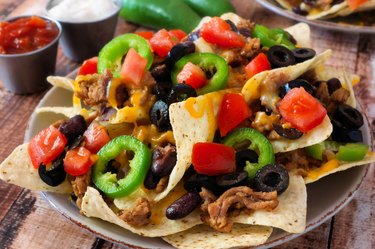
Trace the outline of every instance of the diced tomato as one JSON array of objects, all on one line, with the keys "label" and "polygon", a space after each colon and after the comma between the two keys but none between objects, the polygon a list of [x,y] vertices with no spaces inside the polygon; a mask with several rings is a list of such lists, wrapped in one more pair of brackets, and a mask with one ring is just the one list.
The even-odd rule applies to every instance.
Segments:
[{"label": "diced tomato", "polygon": [[87,60],[85,60],[79,70],[78,75],[86,75],[91,74],[95,74],[99,71],[97,71],[98,57],[94,57]]},{"label": "diced tomato", "polygon": [[194,64],[190,62],[188,62],[178,74],[177,76],[177,80],[179,83],[183,83],[187,84],[191,86],[195,89],[199,89],[207,84],[207,81],[206,76],[204,72],[199,66]]},{"label": "diced tomato", "polygon": [[267,57],[264,53],[260,53],[252,60],[251,60],[245,68],[245,71],[248,79],[261,72],[266,71],[271,69],[271,67],[270,62],[269,62]]},{"label": "diced tomato", "polygon": [[326,109],[320,104],[321,103],[301,87],[299,88],[294,88],[287,92],[283,99],[279,103],[279,110],[282,117],[294,127],[303,132],[309,131],[317,126],[322,123],[327,113]]},{"label": "diced tomato", "polygon": [[121,68],[120,75],[123,80],[128,83],[130,83],[134,85],[140,85],[142,79],[145,73],[148,61],[147,60],[147,59],[138,54],[134,48],[130,48],[126,56],[122,66]]},{"label": "diced tomato", "polygon": [[218,17],[213,17],[210,21],[204,24],[201,29],[200,34],[203,39],[210,43],[218,45],[225,48],[229,48],[242,47],[246,44],[242,36],[231,30],[230,25],[222,19]]},{"label": "diced tomato", "polygon": [[169,34],[177,39],[178,43],[179,42],[188,35],[182,30],[180,29],[173,29],[167,32],[169,33]]},{"label": "diced tomato", "polygon": [[64,168],[65,172],[69,174],[69,175],[76,176],[82,175],[87,173],[90,168],[95,162],[96,156],[91,153],[90,151],[85,148],[81,146],[81,147],[76,148],[67,152],[65,157],[64,160]]},{"label": "diced tomato", "polygon": [[234,172],[236,168],[235,159],[235,152],[234,148],[222,144],[210,143],[206,143],[202,142],[194,144],[192,152],[192,164],[197,173],[211,176],[225,174],[229,173]]},{"label": "diced tomato", "polygon": [[349,4],[350,9],[354,10],[356,9],[365,3],[369,1],[367,0],[347,0],[348,6]]},{"label": "diced tomato", "polygon": [[149,40],[153,37],[154,33],[155,32],[149,31],[139,31],[134,33],[146,39],[147,40]]},{"label": "diced tomato", "polygon": [[175,41],[167,30],[163,29],[160,29],[150,40],[150,44],[153,51],[159,56],[163,58],[165,58],[174,45],[178,43]]},{"label": "diced tomato", "polygon": [[106,144],[110,141],[110,138],[106,130],[106,128],[94,122],[93,122],[84,133],[85,142],[85,147],[93,153],[95,154]]},{"label": "diced tomato", "polygon": [[31,139],[28,145],[28,153],[34,167],[38,168],[40,165],[42,163],[46,165],[50,163],[58,156],[63,152],[64,148],[67,143],[67,139],[58,129],[51,125],[38,133],[38,134]]},{"label": "diced tomato", "polygon": [[223,98],[220,109],[218,115],[218,126],[222,137],[239,125],[243,121],[248,118],[252,115],[252,111],[241,94],[233,93],[226,93]]}]

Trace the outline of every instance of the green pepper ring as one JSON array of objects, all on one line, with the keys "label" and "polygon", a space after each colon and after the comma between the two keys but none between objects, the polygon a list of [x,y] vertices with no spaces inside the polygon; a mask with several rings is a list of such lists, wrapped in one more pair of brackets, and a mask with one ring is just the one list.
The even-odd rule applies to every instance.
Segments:
[{"label": "green pepper ring", "polygon": [[177,81],[177,76],[178,74],[188,62],[190,62],[199,66],[205,70],[209,70],[216,69],[216,72],[208,82],[207,85],[197,90],[197,94],[200,95],[224,89],[226,86],[229,74],[229,68],[226,62],[223,58],[218,55],[210,53],[192,53],[194,54],[189,54],[183,57],[176,62],[172,71],[171,74],[172,81],[175,86],[178,82]]},{"label": "green pepper ring", "polygon": [[247,162],[245,168],[248,173],[249,180],[252,180],[255,176],[256,172],[263,167],[268,164],[274,163],[275,158],[272,145],[266,137],[262,134],[256,130],[251,128],[240,128],[235,130],[225,137],[222,144],[233,147],[235,144],[243,142],[247,140],[251,142],[250,148],[259,151],[258,163],[251,163]]},{"label": "green pepper ring", "polygon": [[142,57],[147,59],[148,61],[146,69],[147,70],[151,67],[153,60],[153,55],[151,51],[149,43],[142,37],[138,35],[134,34],[125,34],[117,37],[113,39],[103,47],[99,53],[98,60],[98,72],[103,74],[106,69],[108,69],[111,71],[114,77],[118,78],[120,77],[121,61],[122,57],[128,52],[130,48],[134,48]]},{"label": "green pepper ring", "polygon": [[269,29],[266,27],[262,25],[257,24],[254,29],[252,34],[254,38],[255,37],[260,39],[262,45],[269,48],[276,45],[282,45],[286,47],[291,50],[296,48],[295,46],[288,38],[287,32],[281,29],[276,28],[274,29]]},{"label": "green pepper ring", "polygon": [[[143,182],[151,163],[151,153],[148,147],[134,137],[123,135],[125,136],[120,136],[113,139],[102,148],[98,153],[99,158],[93,167],[92,179],[95,185],[110,198],[118,198],[126,196],[130,194],[138,188]],[[130,170],[124,178],[117,180],[116,175],[110,172],[105,172],[106,166],[109,162],[111,160],[115,158],[124,150],[130,150],[134,152],[134,158],[129,162]]]}]

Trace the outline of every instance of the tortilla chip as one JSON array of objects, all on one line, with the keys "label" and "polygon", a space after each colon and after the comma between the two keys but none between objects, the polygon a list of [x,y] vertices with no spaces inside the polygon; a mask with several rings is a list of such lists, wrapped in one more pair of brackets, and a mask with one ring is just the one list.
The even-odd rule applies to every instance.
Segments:
[{"label": "tortilla chip", "polygon": [[375,162],[375,153],[373,152],[369,152],[363,160],[354,162],[348,162],[340,161],[340,165],[336,168],[329,171],[330,172],[325,172],[321,174],[317,177],[315,178],[311,178],[308,176],[304,178],[306,184],[312,183],[315,182],[324,177],[335,173],[337,172],[344,171],[353,167],[360,166],[373,163]]},{"label": "tortilla chip", "polygon": [[47,79],[48,82],[53,85],[53,86],[62,88],[68,90],[72,92],[74,91],[74,80],[66,77],[54,76],[48,76]]},{"label": "tortilla chip", "polygon": [[279,203],[278,207],[274,210],[270,212],[263,210],[258,210],[250,215],[242,214],[232,219],[235,223],[250,224],[255,225],[270,226],[281,229],[290,233],[301,233],[305,230],[306,222],[307,196],[306,187],[302,176],[290,174],[290,180],[289,185],[286,191],[278,197]]},{"label": "tortilla chip", "polygon": [[239,224],[235,224],[231,233],[220,233],[205,225],[200,225],[186,231],[164,237],[162,238],[172,245],[177,248],[184,249],[184,248],[188,249],[215,248],[226,248],[243,247],[256,246],[265,243],[273,231],[271,227],[257,226],[252,226]]},{"label": "tortilla chip", "polygon": [[76,115],[79,114],[73,107],[40,107],[35,110],[36,115],[37,114],[46,113],[50,113],[61,114],[69,118],[71,118]]},{"label": "tortilla chip", "polygon": [[297,42],[297,46],[300,47],[308,47],[308,48],[312,47],[311,42],[311,32],[310,27],[308,24],[304,23],[299,23],[284,29],[289,33],[290,33]]},{"label": "tortilla chip", "polygon": [[27,152],[27,148],[28,144],[22,144],[17,147],[0,165],[0,179],[8,183],[14,184],[27,189],[38,191],[47,191],[51,192],[67,194],[72,192],[72,187],[70,183],[66,179],[63,183],[56,187],[49,186],[40,179],[38,172],[33,166]]},{"label": "tortilla chip", "polygon": [[179,232],[184,231],[194,226],[202,223],[199,215],[197,211],[192,213],[186,217],[182,219],[178,220],[169,220],[164,216],[160,217],[160,222],[157,224],[150,224],[146,226],[138,227],[134,227],[130,225],[124,221],[118,216],[115,213],[107,204],[104,200],[100,193],[94,188],[88,187],[82,202],[81,211],[85,216],[90,217],[95,217],[109,222],[115,224],[128,230],[136,234],[149,237],[157,237],[164,236]]}]

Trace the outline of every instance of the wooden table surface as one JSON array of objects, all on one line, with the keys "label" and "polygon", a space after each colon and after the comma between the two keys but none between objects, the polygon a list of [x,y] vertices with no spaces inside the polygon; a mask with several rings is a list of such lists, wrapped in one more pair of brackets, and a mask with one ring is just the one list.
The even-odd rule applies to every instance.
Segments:
[{"label": "wooden table surface", "polygon": [[[0,248],[26,249],[53,248],[91,248],[95,249],[106,248],[123,248],[101,239],[67,220],[50,206],[38,193],[0,182]],[[375,248],[375,219],[373,213],[375,204],[374,191],[375,182],[374,167],[371,167],[360,189],[352,201],[336,215],[312,231],[277,248],[330,248],[334,249],[351,248]],[[356,94],[359,101],[365,108],[373,130],[375,123],[375,92],[374,88],[375,80],[375,35],[347,34],[325,31],[312,27],[313,47],[320,52],[328,48],[334,49],[333,58],[329,61],[330,65],[343,68],[362,77],[361,84],[355,88]],[[35,107],[46,92],[25,96],[15,95],[0,87],[0,162],[19,144],[23,142],[24,134],[29,119]],[[293,21],[276,15],[264,9],[253,0],[234,0],[233,2],[239,15],[270,26],[286,27],[292,25]],[[0,21],[9,16],[36,13],[41,13],[47,0],[0,0]],[[79,66],[65,57],[59,47],[56,75],[64,76]],[[117,34],[136,31],[139,26],[119,21]]]}]

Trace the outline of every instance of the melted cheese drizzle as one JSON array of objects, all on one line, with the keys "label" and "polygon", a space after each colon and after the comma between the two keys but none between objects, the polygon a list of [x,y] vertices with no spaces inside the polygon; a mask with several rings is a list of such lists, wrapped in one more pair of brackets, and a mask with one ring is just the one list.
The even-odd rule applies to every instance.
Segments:
[{"label": "melted cheese drizzle", "polygon": [[336,159],[331,159],[320,167],[315,169],[310,170],[308,173],[307,177],[314,180],[316,179],[323,174],[329,172],[338,167],[339,167],[339,161]]}]

